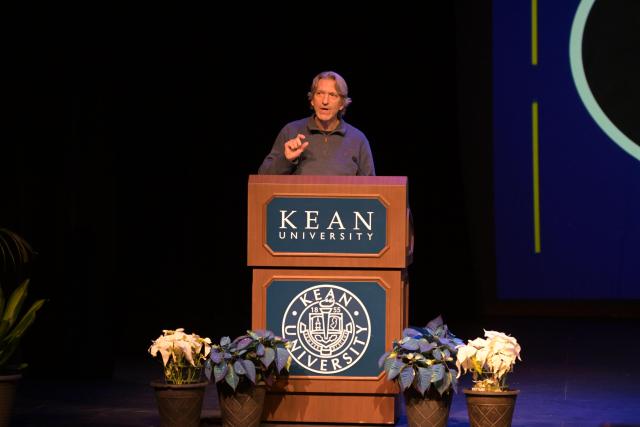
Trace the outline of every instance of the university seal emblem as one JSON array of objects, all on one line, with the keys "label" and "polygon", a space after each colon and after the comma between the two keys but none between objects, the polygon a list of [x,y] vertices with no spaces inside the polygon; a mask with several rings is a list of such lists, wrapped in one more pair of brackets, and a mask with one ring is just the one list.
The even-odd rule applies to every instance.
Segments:
[{"label": "university seal emblem", "polygon": [[304,290],[291,300],[283,316],[282,335],[291,341],[289,350],[294,360],[305,369],[316,373],[329,375],[347,370],[357,362],[365,352],[369,344],[371,332],[371,322],[366,308],[357,296],[345,288],[329,284],[321,284]]}]

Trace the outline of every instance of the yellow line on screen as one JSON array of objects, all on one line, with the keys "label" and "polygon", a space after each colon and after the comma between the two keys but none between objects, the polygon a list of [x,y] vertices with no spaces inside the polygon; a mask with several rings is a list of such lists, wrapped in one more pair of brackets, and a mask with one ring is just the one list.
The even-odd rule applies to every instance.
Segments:
[{"label": "yellow line on screen", "polygon": [[534,101],[532,104],[532,159],[533,163],[532,165],[533,175],[532,179],[533,183],[533,205],[534,231],[535,253],[537,254],[541,252],[541,241],[540,218],[540,196],[539,173],[539,109],[538,102]]},{"label": "yellow line on screen", "polygon": [[531,61],[532,65],[538,65],[538,0],[531,0]]}]

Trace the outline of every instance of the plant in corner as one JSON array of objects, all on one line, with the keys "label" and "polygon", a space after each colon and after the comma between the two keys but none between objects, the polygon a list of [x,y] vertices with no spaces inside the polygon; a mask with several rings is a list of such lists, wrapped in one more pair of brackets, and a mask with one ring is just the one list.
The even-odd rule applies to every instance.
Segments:
[{"label": "plant in corner", "polygon": [[242,426],[251,427],[260,425],[266,390],[264,386],[272,386],[277,379],[287,374],[291,363],[291,357],[288,350],[288,341],[267,330],[248,330],[247,334],[239,336],[232,341],[229,337],[223,337],[218,345],[213,344],[210,359],[210,363],[206,371],[208,378],[212,374],[217,387],[224,426]]},{"label": "plant in corner", "polygon": [[[22,337],[34,321],[38,310],[43,306],[45,300],[38,300],[20,317],[21,310],[28,294],[29,281],[27,269],[34,253],[29,244],[21,237],[8,229],[0,228],[0,427],[8,425],[13,404],[16,383],[22,376],[17,372],[27,364],[12,364],[13,357],[18,349]],[[16,286],[9,297],[5,298],[5,286]]]},{"label": "plant in corner", "polygon": [[195,427],[200,425],[202,405],[207,381],[203,379],[203,373],[211,348],[211,340],[194,334],[186,334],[183,328],[173,330],[163,330],[163,335],[154,340],[148,350],[155,358],[159,352],[162,358],[164,377],[163,381],[152,381],[150,385],[154,388],[158,404],[162,427],[176,426]]},{"label": "plant in corner", "polygon": [[457,372],[455,368],[456,347],[464,343],[448,330],[440,315],[427,324],[424,328],[412,327],[405,329],[401,339],[393,342],[391,351],[384,353],[379,361],[379,366],[383,368],[388,379],[396,381],[400,389],[404,394],[408,421],[410,426],[446,426],[453,393],[456,389],[457,379]]},{"label": "plant in corner", "polygon": [[510,389],[506,381],[507,375],[513,371],[516,360],[521,360],[520,355],[521,348],[515,338],[500,332],[485,330],[485,338],[477,338],[458,348],[456,365],[460,368],[460,373],[472,372],[473,378],[473,385],[471,389],[464,389],[467,400],[467,407],[471,426],[510,426],[517,396],[519,391]]}]

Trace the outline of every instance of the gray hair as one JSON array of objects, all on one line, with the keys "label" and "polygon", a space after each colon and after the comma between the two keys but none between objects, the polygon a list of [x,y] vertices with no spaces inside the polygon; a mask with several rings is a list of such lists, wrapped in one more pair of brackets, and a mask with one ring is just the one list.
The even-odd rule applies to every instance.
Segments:
[{"label": "gray hair", "polygon": [[344,78],[337,73],[333,71],[324,71],[315,76],[312,82],[311,89],[308,93],[308,97],[309,101],[311,101],[317,88],[319,80],[324,79],[330,79],[335,81],[337,91],[343,101],[343,108],[339,111],[338,116],[342,117],[346,112],[347,107],[351,104],[352,100],[348,95],[348,87],[346,82]]}]

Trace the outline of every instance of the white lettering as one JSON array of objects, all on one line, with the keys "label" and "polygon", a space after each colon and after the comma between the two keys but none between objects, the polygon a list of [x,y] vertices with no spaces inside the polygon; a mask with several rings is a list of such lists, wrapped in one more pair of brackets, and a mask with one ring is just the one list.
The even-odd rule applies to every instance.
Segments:
[{"label": "white lettering", "polygon": [[347,365],[351,364],[353,361],[353,360],[349,354],[345,353],[343,353],[342,356],[343,359],[345,360]]},{"label": "white lettering", "polygon": [[346,293],[343,293],[339,300],[345,307],[349,307],[348,306],[353,297],[348,297]]},{"label": "white lettering", "polygon": [[313,292],[315,300],[318,301],[322,300],[322,295],[321,297],[320,290],[318,289],[314,289]]},{"label": "white lettering", "polygon": [[305,307],[309,305],[311,302],[311,301],[307,299],[307,293],[306,293],[298,299],[303,303]]},{"label": "white lettering", "polygon": [[314,363],[316,363],[318,360],[318,358],[312,358],[311,354],[310,356],[309,354],[307,360],[307,365],[308,367],[312,367]]},{"label": "white lettering", "polygon": [[327,293],[325,298],[331,301],[334,301],[335,299],[334,293],[332,288],[331,287]]},{"label": "white lettering", "polygon": [[361,341],[356,337],[354,340],[354,344],[362,344],[362,345],[366,344],[365,342]]},{"label": "white lettering", "polygon": [[337,358],[333,358],[335,359],[331,359],[332,365],[333,370],[341,369],[342,368],[339,363],[339,359]]},{"label": "white lettering", "polygon": [[367,229],[371,231],[372,229],[372,214],[375,212],[368,212],[369,222],[367,223],[359,212],[355,211],[353,212],[355,215],[354,224],[354,230],[359,230],[358,224],[359,220]]},{"label": "white lettering", "polygon": [[[306,229],[318,229],[317,220],[318,211],[305,211],[307,219],[306,224]],[[311,222],[315,224],[315,227],[311,226]],[[312,214],[316,214],[314,216],[310,215]]]},{"label": "white lettering", "polygon": [[296,351],[297,350],[301,349],[302,347],[298,345],[298,339],[297,339],[290,341],[291,345],[291,348],[288,350],[292,353]]},{"label": "white lettering", "polygon": [[282,210],[280,211],[281,215],[281,224],[280,229],[285,229],[285,222],[289,224],[291,229],[295,229],[297,228],[288,218],[296,212],[295,210],[291,211],[288,215],[285,216],[286,210]]},{"label": "white lettering", "polygon": [[344,230],[345,228],[337,211],[335,211],[331,221],[328,227],[327,228],[328,230],[332,230],[334,224],[338,224],[340,230]]},{"label": "white lettering", "polygon": [[367,331],[367,328],[359,326],[360,325],[356,325],[356,335],[364,331]]},{"label": "white lettering", "polygon": [[373,237],[373,234],[375,233],[367,233],[368,237],[369,237],[369,241],[371,241]]},{"label": "white lettering", "polygon": [[320,370],[325,371],[327,370],[327,365],[326,367],[327,361],[326,359],[322,359],[320,363]]},{"label": "white lettering", "polygon": [[286,325],[284,331],[285,331],[285,335],[297,335],[297,330],[295,325]]}]

